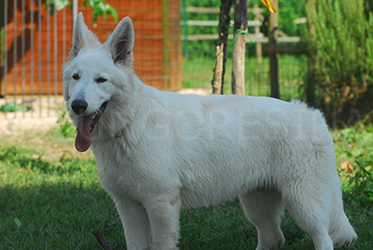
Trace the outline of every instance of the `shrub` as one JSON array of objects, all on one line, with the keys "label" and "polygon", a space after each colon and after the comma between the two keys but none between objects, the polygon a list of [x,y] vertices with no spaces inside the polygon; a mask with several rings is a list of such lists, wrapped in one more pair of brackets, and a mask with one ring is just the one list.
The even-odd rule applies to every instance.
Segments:
[{"label": "shrub", "polygon": [[308,19],[311,27],[308,32],[308,43],[310,51],[310,56],[314,66],[311,73],[312,77],[320,91],[321,97],[318,104],[323,110],[330,123],[333,112],[334,119],[351,122],[351,114],[357,114],[355,118],[363,117],[371,112],[372,108],[373,90],[372,86],[373,82],[373,14],[366,7],[365,0],[314,0],[310,1],[306,9]]}]

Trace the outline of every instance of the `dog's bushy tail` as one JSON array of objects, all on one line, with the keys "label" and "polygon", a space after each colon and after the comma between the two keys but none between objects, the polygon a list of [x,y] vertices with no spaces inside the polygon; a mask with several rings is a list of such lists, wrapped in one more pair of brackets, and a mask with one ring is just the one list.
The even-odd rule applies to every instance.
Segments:
[{"label": "dog's bushy tail", "polygon": [[342,189],[336,185],[335,189],[334,198],[333,206],[334,205],[329,232],[329,234],[333,242],[334,247],[337,248],[344,246],[350,246],[356,241],[358,237],[354,229],[350,223],[343,209],[342,194]]},{"label": "dog's bushy tail", "polygon": [[330,233],[330,237],[332,238],[335,249],[343,246],[349,246],[351,245],[357,240],[358,236],[349,222],[348,219],[344,213],[341,213],[339,217],[339,223],[334,225],[338,225],[338,227],[333,229]]}]

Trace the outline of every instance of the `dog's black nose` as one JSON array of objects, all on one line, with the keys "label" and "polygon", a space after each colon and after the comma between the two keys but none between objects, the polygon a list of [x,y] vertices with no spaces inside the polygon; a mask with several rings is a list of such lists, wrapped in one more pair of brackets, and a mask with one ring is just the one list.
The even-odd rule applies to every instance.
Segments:
[{"label": "dog's black nose", "polygon": [[78,99],[74,100],[71,104],[71,107],[74,112],[79,115],[83,113],[84,113],[87,108],[88,105],[86,101],[82,99]]}]

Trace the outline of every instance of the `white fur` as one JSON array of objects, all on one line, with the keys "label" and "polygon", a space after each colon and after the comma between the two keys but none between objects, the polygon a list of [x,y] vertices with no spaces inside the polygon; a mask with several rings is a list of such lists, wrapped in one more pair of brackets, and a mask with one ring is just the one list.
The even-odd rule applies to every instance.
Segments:
[{"label": "white fur", "polygon": [[[239,197],[247,218],[257,227],[259,238],[257,249],[276,249],[284,244],[285,240],[280,228],[280,222],[285,206],[300,226],[310,234],[317,250],[329,250],[338,245],[349,244],[358,239],[343,210],[341,184],[335,167],[333,142],[324,120],[319,111],[307,108],[298,102],[287,102],[265,97],[211,95],[206,97],[159,91],[142,83],[135,74],[132,65],[133,58],[132,53],[134,33],[131,20],[127,17],[120,22],[114,32],[102,46],[88,30],[80,13],[74,30],[73,51],[63,70],[65,100],[72,120],[76,126],[78,117],[72,110],[71,103],[76,98],[84,98],[89,105],[84,115],[92,114],[107,100],[107,108],[92,133],[92,149],[96,159],[100,181],[107,192],[114,200],[124,228],[128,249],[151,249],[156,250],[177,249],[180,209],[215,205]],[[109,80],[103,83],[94,82],[98,76],[103,76]],[[72,75],[77,72],[82,76],[78,81],[72,79]]]}]

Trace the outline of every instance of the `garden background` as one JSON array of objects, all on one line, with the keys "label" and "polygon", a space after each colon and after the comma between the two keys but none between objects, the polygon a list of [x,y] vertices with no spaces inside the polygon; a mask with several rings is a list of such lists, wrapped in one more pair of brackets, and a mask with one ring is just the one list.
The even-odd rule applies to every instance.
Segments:
[{"label": "garden background", "polygon": [[[322,110],[328,119],[336,153],[336,167],[340,175],[344,192],[343,197],[346,213],[360,238],[351,249],[373,249],[373,126],[372,121],[373,77],[373,4],[367,0],[319,0],[309,1],[279,0],[279,29],[289,37],[303,37],[300,43],[308,45],[308,55],[280,55],[280,93],[283,100],[297,98],[306,101],[306,84],[311,76],[315,83],[316,107]],[[30,126],[27,120],[0,117],[0,249],[100,249],[100,245],[90,231],[99,227],[113,249],[125,249],[125,241],[120,220],[112,200],[108,197],[99,183],[95,162],[91,151],[83,154],[77,152],[74,147],[75,130],[69,121],[64,107],[57,105],[52,109],[57,110],[58,122],[51,124],[45,120]],[[255,249],[257,242],[256,228],[246,220],[238,200],[215,207],[186,210],[181,213],[180,249]],[[206,94],[211,90],[212,70],[214,66],[216,41],[183,41],[183,71],[182,82],[183,88],[202,89]],[[250,95],[270,96],[268,59],[264,53],[262,63],[257,62],[255,44],[246,43],[246,92]],[[309,235],[297,227],[294,221],[286,214],[282,222],[286,243],[283,249],[313,249],[313,243]],[[185,0],[180,3],[186,7],[219,7],[220,2],[215,0]],[[189,26],[187,35],[204,34],[217,34],[217,27],[197,27]],[[187,20],[217,20],[217,14],[187,13]],[[230,81],[231,63],[228,59],[225,94],[230,94]],[[294,24],[294,20],[307,17],[308,23]],[[265,20],[259,32],[267,34]],[[261,1],[249,1],[249,7],[256,2],[259,6]],[[310,33],[309,23],[313,24],[313,29]],[[314,67],[308,68],[310,60]],[[232,56],[228,49],[228,58]]]}]

